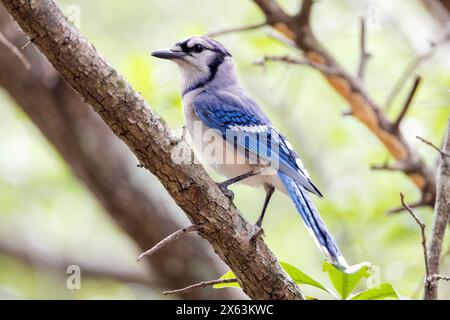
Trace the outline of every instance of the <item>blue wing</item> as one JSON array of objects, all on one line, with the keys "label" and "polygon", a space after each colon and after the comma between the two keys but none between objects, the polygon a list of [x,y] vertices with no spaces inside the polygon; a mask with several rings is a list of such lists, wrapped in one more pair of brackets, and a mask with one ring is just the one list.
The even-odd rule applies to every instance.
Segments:
[{"label": "blue wing", "polygon": [[215,91],[213,95],[205,91],[197,96],[194,102],[194,110],[199,119],[209,127],[217,131],[225,139],[230,143],[234,144],[237,149],[245,154],[246,158],[252,158],[270,164],[272,167],[293,179],[307,190],[317,195],[322,196],[320,192],[311,181],[308,174],[299,157],[288,142],[286,138],[275,129],[256,102],[241,91],[237,95],[222,91]]}]

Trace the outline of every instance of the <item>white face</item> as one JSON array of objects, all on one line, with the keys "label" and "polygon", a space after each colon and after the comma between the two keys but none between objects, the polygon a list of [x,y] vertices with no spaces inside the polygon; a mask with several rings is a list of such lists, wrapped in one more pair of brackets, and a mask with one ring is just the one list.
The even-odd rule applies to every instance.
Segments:
[{"label": "white face", "polygon": [[210,66],[217,57],[221,57],[223,55],[217,52],[211,45],[210,43],[201,37],[194,37],[180,42],[171,49],[175,51],[182,51],[186,53],[182,58],[172,60],[177,63],[180,68],[184,84],[188,86],[192,83],[196,83],[208,78],[211,75]]},{"label": "white face", "polygon": [[[182,76],[182,85],[183,89],[191,88],[201,84],[206,83],[214,79],[219,67],[225,60],[231,56],[224,46],[212,39],[202,36],[187,38],[179,42],[173,47],[169,49],[164,49],[155,51],[151,54],[158,58],[170,60],[176,63],[180,68]],[[232,79],[232,74],[227,76]]]}]

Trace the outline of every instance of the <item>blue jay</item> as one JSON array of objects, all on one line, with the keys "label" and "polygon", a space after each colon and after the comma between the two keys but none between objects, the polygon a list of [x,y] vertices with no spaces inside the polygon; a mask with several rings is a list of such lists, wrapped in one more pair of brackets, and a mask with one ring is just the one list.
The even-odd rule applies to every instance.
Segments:
[{"label": "blue jay", "polygon": [[[334,264],[346,268],[347,264],[333,238],[326,228],[315,206],[309,197],[308,192],[322,197],[321,193],[311,180],[301,160],[285,137],[273,126],[258,104],[240,87],[236,78],[232,57],[228,50],[219,42],[205,36],[195,36],[178,42],[171,48],[151,52],[154,57],[173,61],[178,65],[182,76],[182,103],[186,126],[196,149],[204,151],[211,141],[215,142],[214,152],[204,152],[203,155],[208,163],[219,173],[230,180],[218,184],[224,192],[229,194],[227,187],[233,183],[240,182],[253,186],[263,186],[267,192],[260,216],[256,223],[257,229],[261,230],[264,216],[270,200],[275,189],[287,194],[294,203],[306,227],[325,256]],[[207,133],[210,139],[203,139]]]}]

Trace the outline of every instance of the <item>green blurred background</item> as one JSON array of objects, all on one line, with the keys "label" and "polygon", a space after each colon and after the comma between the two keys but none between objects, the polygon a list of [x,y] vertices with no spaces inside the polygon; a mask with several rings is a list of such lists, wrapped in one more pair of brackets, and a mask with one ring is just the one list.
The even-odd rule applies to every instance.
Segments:
[{"label": "green blurred background", "polygon": [[[419,199],[420,194],[410,180],[400,173],[370,171],[370,165],[382,163],[391,158],[378,140],[355,118],[341,116],[348,107],[315,70],[308,67],[269,63],[264,68],[253,63],[265,54],[297,54],[271,36],[270,27],[253,31],[228,35],[218,38],[233,53],[241,83],[263,107],[278,128],[285,133],[301,156],[313,179],[325,195],[323,199],[314,200],[350,264],[368,261],[376,265],[376,278],[391,282],[401,295],[417,298],[424,271],[423,257],[418,226],[407,214],[386,215],[386,211],[400,205],[399,193],[403,192],[410,203]],[[63,160],[27,117],[4,92],[0,91],[0,239],[12,234],[33,245],[43,256],[61,253],[83,259],[98,259],[139,271],[136,261],[138,250],[105,213],[93,196],[76,180]],[[176,66],[154,59],[148,54],[153,50],[171,45],[181,38],[229,27],[261,22],[263,17],[252,1],[187,0],[179,1],[134,0],[126,2],[115,0],[59,0],[59,4],[67,13],[80,12],[81,32],[93,42],[99,51],[145,98],[173,129],[180,128],[183,123],[179,90],[179,75]],[[417,0],[374,1],[322,0],[316,3],[312,18],[313,26],[319,38],[348,71],[354,73],[357,68],[359,52],[359,17],[366,14],[368,20],[368,49],[373,55],[367,69],[367,88],[373,98],[381,104],[410,60],[429,49],[429,42],[438,39],[442,30]],[[27,264],[0,251],[0,298],[55,298],[80,299],[104,298],[144,299],[161,298],[160,289],[105,279],[83,279],[81,290],[66,290],[64,276],[55,275],[36,264]],[[437,153],[414,138],[418,135],[440,144],[450,112],[450,47],[444,45],[416,71],[423,76],[423,83],[402,128],[406,137],[430,165],[435,165]],[[321,271],[322,256],[307,233],[291,202],[283,194],[276,194],[270,206],[265,222],[266,241],[277,257],[298,267],[310,275],[327,282]],[[256,220],[264,197],[264,191],[235,185],[235,204],[251,222]],[[412,79],[398,96],[388,114],[392,119],[398,114]],[[432,209],[416,209],[418,214],[431,230]],[[450,284],[441,284],[440,298],[450,298]],[[280,1],[288,10],[297,10],[298,0]],[[306,294],[326,298],[312,289],[304,288]],[[450,257],[443,267],[443,273],[450,273]],[[444,251],[450,242],[447,236]],[[213,179],[222,179],[212,173]]]}]

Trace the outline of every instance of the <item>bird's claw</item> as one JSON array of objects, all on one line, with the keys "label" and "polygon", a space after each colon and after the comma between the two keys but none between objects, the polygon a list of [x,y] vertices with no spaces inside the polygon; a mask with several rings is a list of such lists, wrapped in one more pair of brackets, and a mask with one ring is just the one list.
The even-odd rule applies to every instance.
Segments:
[{"label": "bird's claw", "polygon": [[256,241],[258,237],[265,236],[263,228],[260,226],[257,225],[255,226],[256,230],[253,234],[250,240],[252,242]]},{"label": "bird's claw", "polygon": [[228,189],[226,185],[222,183],[217,183],[218,186],[221,191],[232,201],[234,198],[234,192]]},{"label": "bird's claw", "polygon": [[179,143],[184,141],[182,137],[174,136],[170,136],[169,141],[170,139],[170,144],[175,146],[179,144]]},{"label": "bird's claw", "polygon": [[182,128],[182,132],[180,136],[170,136],[170,142],[172,145],[176,145],[182,142],[186,142],[187,127],[185,124]]}]

